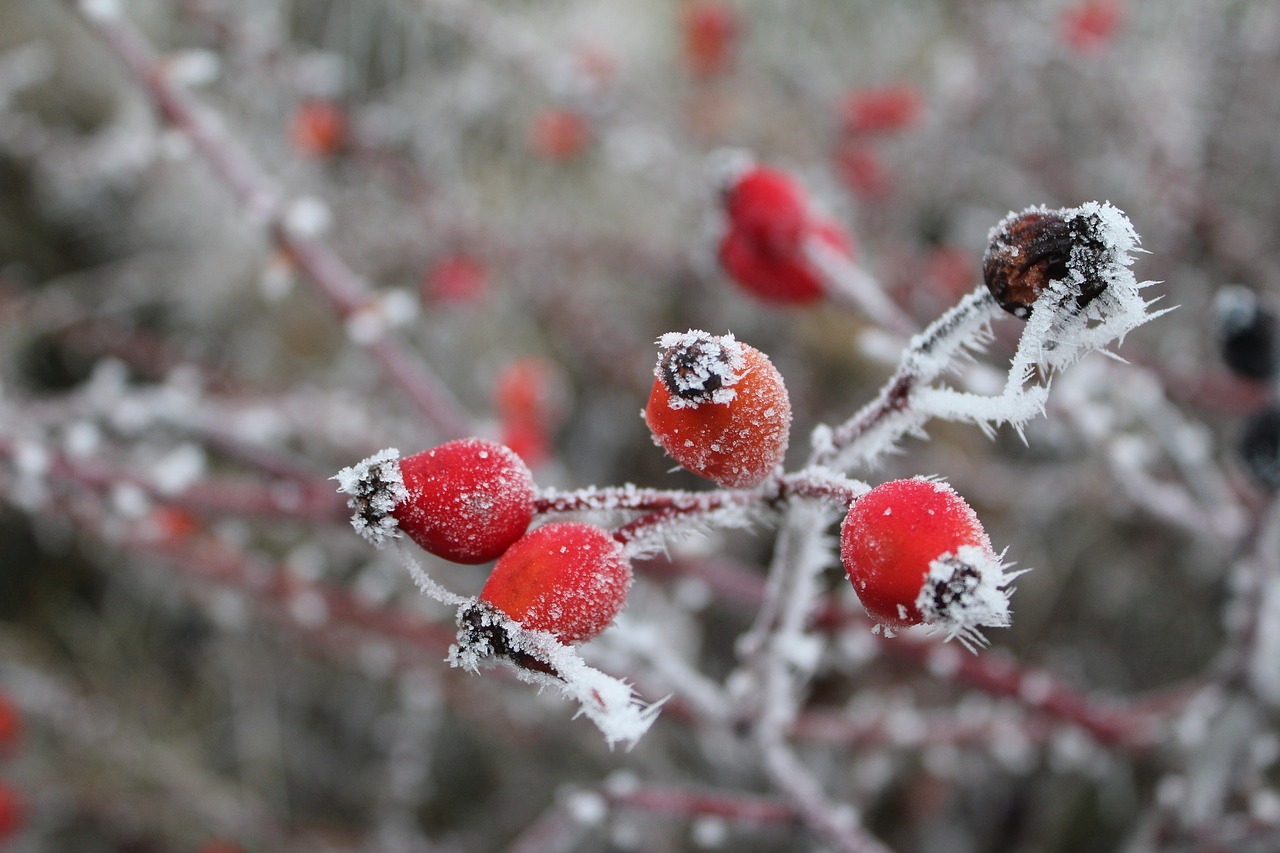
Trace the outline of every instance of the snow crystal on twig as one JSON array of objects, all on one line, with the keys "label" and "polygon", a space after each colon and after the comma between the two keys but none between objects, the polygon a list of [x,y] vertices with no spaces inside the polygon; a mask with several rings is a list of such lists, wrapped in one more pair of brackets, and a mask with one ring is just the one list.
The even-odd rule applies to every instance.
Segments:
[{"label": "snow crystal on twig", "polygon": [[579,713],[588,717],[602,733],[610,747],[619,742],[631,747],[649,730],[666,698],[647,705],[637,697],[628,683],[587,666],[574,648],[560,643],[551,632],[526,630],[518,623],[483,602],[468,599],[458,611],[459,641],[449,649],[448,661],[452,666],[475,671],[495,659],[503,659],[512,664],[517,678],[540,687],[554,686],[566,698],[579,703]]}]

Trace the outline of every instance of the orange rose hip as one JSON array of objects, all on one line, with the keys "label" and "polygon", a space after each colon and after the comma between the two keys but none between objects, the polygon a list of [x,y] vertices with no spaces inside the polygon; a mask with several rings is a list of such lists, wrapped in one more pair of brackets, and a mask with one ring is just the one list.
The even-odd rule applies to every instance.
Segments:
[{"label": "orange rose hip", "polygon": [[789,440],[791,409],[783,379],[764,353],[734,339],[733,335],[715,336],[699,330],[663,335],[658,342],[663,349],[655,370],[655,378],[644,415],[655,442],[685,468],[726,488],[744,488],[759,484],[782,462]]}]

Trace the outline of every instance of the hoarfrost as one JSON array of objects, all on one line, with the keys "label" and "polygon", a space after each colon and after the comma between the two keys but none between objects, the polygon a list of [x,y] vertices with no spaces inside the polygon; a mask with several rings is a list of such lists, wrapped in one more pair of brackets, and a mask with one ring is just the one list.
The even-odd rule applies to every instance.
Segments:
[{"label": "hoarfrost", "polygon": [[692,329],[683,333],[672,332],[662,335],[657,342],[664,352],[655,369],[655,375],[666,382],[673,392],[668,404],[672,409],[695,408],[703,401],[722,405],[730,402],[737,396],[733,386],[744,377],[745,356],[742,346],[730,332],[720,336],[713,336],[704,331]]},{"label": "hoarfrost", "polygon": [[1010,573],[1008,564],[984,547],[961,545],[954,554],[946,553],[933,560],[915,605],[927,625],[947,632],[946,640],[957,639],[972,652],[988,642],[980,631],[981,627],[1008,627],[1011,623],[1009,598],[1013,590],[1008,584],[1027,569]]},{"label": "hoarfrost", "polygon": [[[566,698],[578,703],[579,713],[589,718],[601,732],[610,746],[621,743],[632,746],[649,730],[666,698],[648,705],[635,696],[630,684],[589,667],[573,648],[562,644],[549,632],[528,630],[491,607],[474,607],[475,600],[469,600],[459,609],[460,642],[450,647],[448,661],[452,666],[475,671],[493,660],[501,646],[504,657],[511,661],[517,678],[540,687],[554,686]],[[464,625],[464,614],[471,622]]]},{"label": "hoarfrost", "polygon": [[381,548],[390,540],[401,536],[396,518],[391,515],[397,504],[409,497],[400,469],[398,449],[389,448],[378,452],[353,466],[344,468],[332,478],[338,482],[338,491],[350,495],[347,506],[354,511],[351,521],[353,528],[364,538],[376,547]]}]

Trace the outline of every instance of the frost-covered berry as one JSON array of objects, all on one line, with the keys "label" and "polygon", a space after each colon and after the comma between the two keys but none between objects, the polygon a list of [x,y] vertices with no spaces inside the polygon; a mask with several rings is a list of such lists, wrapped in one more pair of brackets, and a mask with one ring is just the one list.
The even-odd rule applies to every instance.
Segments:
[{"label": "frost-covered berry", "polygon": [[340,490],[350,495],[349,506],[354,510],[353,527],[377,546],[403,532],[428,552],[457,563],[478,564],[495,559],[524,534],[533,516],[534,488],[531,472],[517,454],[503,445],[476,438],[458,439],[400,460],[396,450],[386,450],[338,474]]},{"label": "frost-covered berry", "polygon": [[644,416],[656,444],[665,449],[682,467],[727,488],[743,488],[759,484],[781,463],[788,445],[791,416],[790,403],[782,377],[763,352],[735,340],[731,334],[715,337],[703,331],[664,334],[657,342],[663,349],[655,369],[655,378]]},{"label": "frost-covered berry", "polygon": [[1088,208],[1054,209],[1035,207],[1007,216],[991,231],[983,262],[984,282],[1001,307],[1020,318],[1028,318],[1034,303],[1052,282],[1070,280],[1078,308],[1083,308],[1104,291],[1125,247],[1118,244],[1111,233],[1115,227],[1106,220],[1114,209],[1108,205],[1094,205]]},{"label": "frost-covered berry", "polygon": [[1277,336],[1279,323],[1275,313],[1260,302],[1256,294],[1247,288],[1238,286],[1228,286],[1219,290],[1214,302],[1219,324],[1219,344],[1225,364],[1236,374],[1250,379],[1265,380],[1275,377],[1280,361],[1280,348]]},{"label": "frost-covered berry", "polygon": [[798,304],[813,302],[823,297],[826,289],[821,273],[810,260],[809,253],[816,245],[851,258],[853,254],[852,241],[839,225],[812,214],[805,192],[796,181],[783,171],[755,165],[734,176],[724,193],[723,202],[726,221],[718,252],[720,264],[736,284],[756,297],[774,302]]},{"label": "frost-covered berry", "polygon": [[[579,522],[553,522],[534,529],[510,547],[497,562],[479,597],[480,612],[464,613],[464,618],[473,628],[484,625],[483,608],[491,608],[520,624],[525,630],[549,632],[565,645],[586,642],[606,630],[623,607],[632,581],[632,569],[620,543],[601,527]],[[511,653],[499,645],[496,651]]]},{"label": "frost-covered berry", "polygon": [[882,483],[853,503],[841,527],[841,558],[849,578],[868,615],[886,628],[899,628],[924,623],[942,628],[969,645],[983,642],[978,627],[1006,627],[1010,622],[1007,585],[1013,575],[1006,573],[973,509],[947,484],[920,477]]}]

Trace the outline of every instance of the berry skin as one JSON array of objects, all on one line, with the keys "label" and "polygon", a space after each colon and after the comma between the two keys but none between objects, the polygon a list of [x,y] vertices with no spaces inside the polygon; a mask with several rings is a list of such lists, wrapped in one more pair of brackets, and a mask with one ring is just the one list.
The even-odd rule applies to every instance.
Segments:
[{"label": "berry skin", "polygon": [[756,166],[748,169],[733,181],[724,195],[726,227],[718,249],[719,260],[726,273],[744,290],[766,301],[796,304],[810,303],[822,298],[826,289],[821,275],[806,256],[811,241],[817,241],[849,258],[853,256],[852,242],[836,223],[814,216],[802,188],[789,175],[774,169]]},{"label": "berry skin", "polygon": [[1011,577],[1006,575],[977,516],[969,505],[947,484],[921,478],[887,481],[854,502],[841,527],[841,558],[847,574],[868,615],[883,627],[898,628],[924,623],[942,626],[968,644],[982,641],[976,626],[1005,626],[1010,623],[1005,587]]},{"label": "berry skin", "polygon": [[744,488],[759,484],[781,463],[788,445],[792,410],[782,377],[763,353],[734,339],[732,335],[716,337],[701,331],[665,334],[658,342],[664,349],[655,369],[655,378],[644,416],[655,441],[686,469],[727,488]]},{"label": "berry skin", "polygon": [[562,643],[573,644],[585,642],[604,632],[624,606],[632,580],[631,565],[620,544],[602,528],[580,522],[554,522],[534,529],[510,547],[499,560],[479,596],[480,602],[501,612],[528,630],[551,632]]},{"label": "berry skin", "polygon": [[503,445],[475,438],[458,439],[401,460],[400,468],[407,495],[392,512],[402,530],[426,551],[456,563],[479,564],[495,559],[524,534],[533,516],[534,487],[531,472],[518,455]]}]

